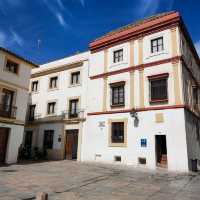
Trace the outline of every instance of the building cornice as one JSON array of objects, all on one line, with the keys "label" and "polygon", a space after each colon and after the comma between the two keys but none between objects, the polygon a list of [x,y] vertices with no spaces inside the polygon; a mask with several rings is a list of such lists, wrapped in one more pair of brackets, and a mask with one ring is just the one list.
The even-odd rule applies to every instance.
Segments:
[{"label": "building cornice", "polygon": [[138,70],[142,70],[142,69],[155,66],[168,63],[173,62],[179,62],[182,58],[182,56],[177,56],[170,58],[161,60],[148,63],[138,65],[129,67],[122,69],[113,71],[100,74],[92,76],[90,76],[90,79],[97,79],[106,77],[114,75],[128,72]]},{"label": "building cornice", "polygon": [[97,52],[101,50],[126,41],[130,41],[131,40],[140,38],[153,33],[156,32],[170,28],[178,26],[181,18],[179,13],[177,12],[172,12],[174,13],[167,14],[156,18],[152,18],[152,20],[148,20],[143,23],[131,27],[125,30],[111,34],[105,36],[90,43],[90,49],[92,53]]},{"label": "building cornice", "polygon": [[31,73],[31,78],[36,78],[42,76],[48,75],[50,74],[59,72],[75,68],[80,67],[82,66],[84,61],[81,61],[79,62],[68,64],[63,65],[56,67],[48,69],[45,69],[38,72],[36,72],[32,74]]}]

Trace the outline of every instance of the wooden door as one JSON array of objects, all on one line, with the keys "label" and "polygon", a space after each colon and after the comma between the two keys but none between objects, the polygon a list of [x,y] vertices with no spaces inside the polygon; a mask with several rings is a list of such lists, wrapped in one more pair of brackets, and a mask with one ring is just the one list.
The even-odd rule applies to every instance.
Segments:
[{"label": "wooden door", "polygon": [[7,145],[9,130],[8,128],[0,128],[0,163],[4,163],[5,161],[6,153],[7,149]]},{"label": "wooden door", "polygon": [[75,159],[77,159],[77,155],[78,141],[78,130],[76,129],[72,130],[67,130],[66,133],[66,159],[70,160]]}]

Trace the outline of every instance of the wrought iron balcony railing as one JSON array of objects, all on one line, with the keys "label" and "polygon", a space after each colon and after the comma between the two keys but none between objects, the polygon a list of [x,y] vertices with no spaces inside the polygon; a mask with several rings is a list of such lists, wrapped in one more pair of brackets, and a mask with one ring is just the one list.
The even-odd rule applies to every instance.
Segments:
[{"label": "wrought iron balcony railing", "polygon": [[1,104],[0,105],[0,117],[12,118],[15,119],[16,117],[16,115],[17,107],[9,105]]},{"label": "wrought iron balcony railing", "polygon": [[49,121],[66,120],[79,120],[84,118],[84,110],[77,110],[74,112],[68,111],[64,111],[60,114],[56,115],[58,114],[53,114],[53,113],[49,115],[47,115],[43,117],[42,114],[35,113],[35,115],[28,116],[28,121],[31,122],[44,121],[42,122]]}]

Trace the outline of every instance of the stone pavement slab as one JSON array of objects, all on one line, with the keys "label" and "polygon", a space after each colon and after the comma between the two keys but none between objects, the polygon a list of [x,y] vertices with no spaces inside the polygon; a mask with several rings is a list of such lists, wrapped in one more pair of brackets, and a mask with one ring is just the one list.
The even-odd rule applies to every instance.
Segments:
[{"label": "stone pavement slab", "polygon": [[164,170],[152,171],[145,169],[140,169],[126,166],[116,165],[106,165],[94,163],[81,163],[73,161],[53,161],[51,162],[47,162],[27,164],[19,164],[6,167],[0,167],[0,200],[26,200],[35,199],[36,194],[40,192],[48,192],[50,200],[114,200],[200,200],[200,174],[196,173],[183,174],[179,173],[169,173]]}]

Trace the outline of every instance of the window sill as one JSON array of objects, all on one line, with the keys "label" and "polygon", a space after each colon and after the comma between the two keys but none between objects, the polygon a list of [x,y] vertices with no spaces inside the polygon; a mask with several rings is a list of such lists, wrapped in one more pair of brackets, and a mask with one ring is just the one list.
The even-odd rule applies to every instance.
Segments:
[{"label": "window sill", "polygon": [[147,54],[149,55],[145,58],[148,59],[152,59],[150,58],[154,57],[166,54],[166,55],[169,54],[167,51],[162,51],[160,52],[153,53]]},{"label": "window sill", "polygon": [[158,99],[154,100],[150,100],[150,104],[157,103],[168,103],[168,99]]},{"label": "window sill", "polygon": [[110,142],[109,147],[127,147],[127,144],[125,143],[111,143]]},{"label": "window sill", "polygon": [[112,63],[110,64],[110,68],[118,66],[124,64],[128,64],[128,62],[126,61],[120,61],[122,62]]},{"label": "window sill", "polygon": [[60,89],[58,88],[50,88],[48,89],[49,93],[51,91],[55,91]]},{"label": "window sill", "polygon": [[111,108],[118,108],[125,107],[125,104],[118,104],[114,105],[110,105]]},{"label": "window sill", "polygon": [[70,83],[69,88],[77,87],[81,86],[80,82],[79,84],[75,84],[71,85]]},{"label": "window sill", "polygon": [[15,73],[5,69],[3,69],[3,71],[9,74],[11,74],[15,76],[19,77],[19,72]]},{"label": "window sill", "polygon": [[32,91],[29,93],[34,94],[39,94],[39,91]]}]

